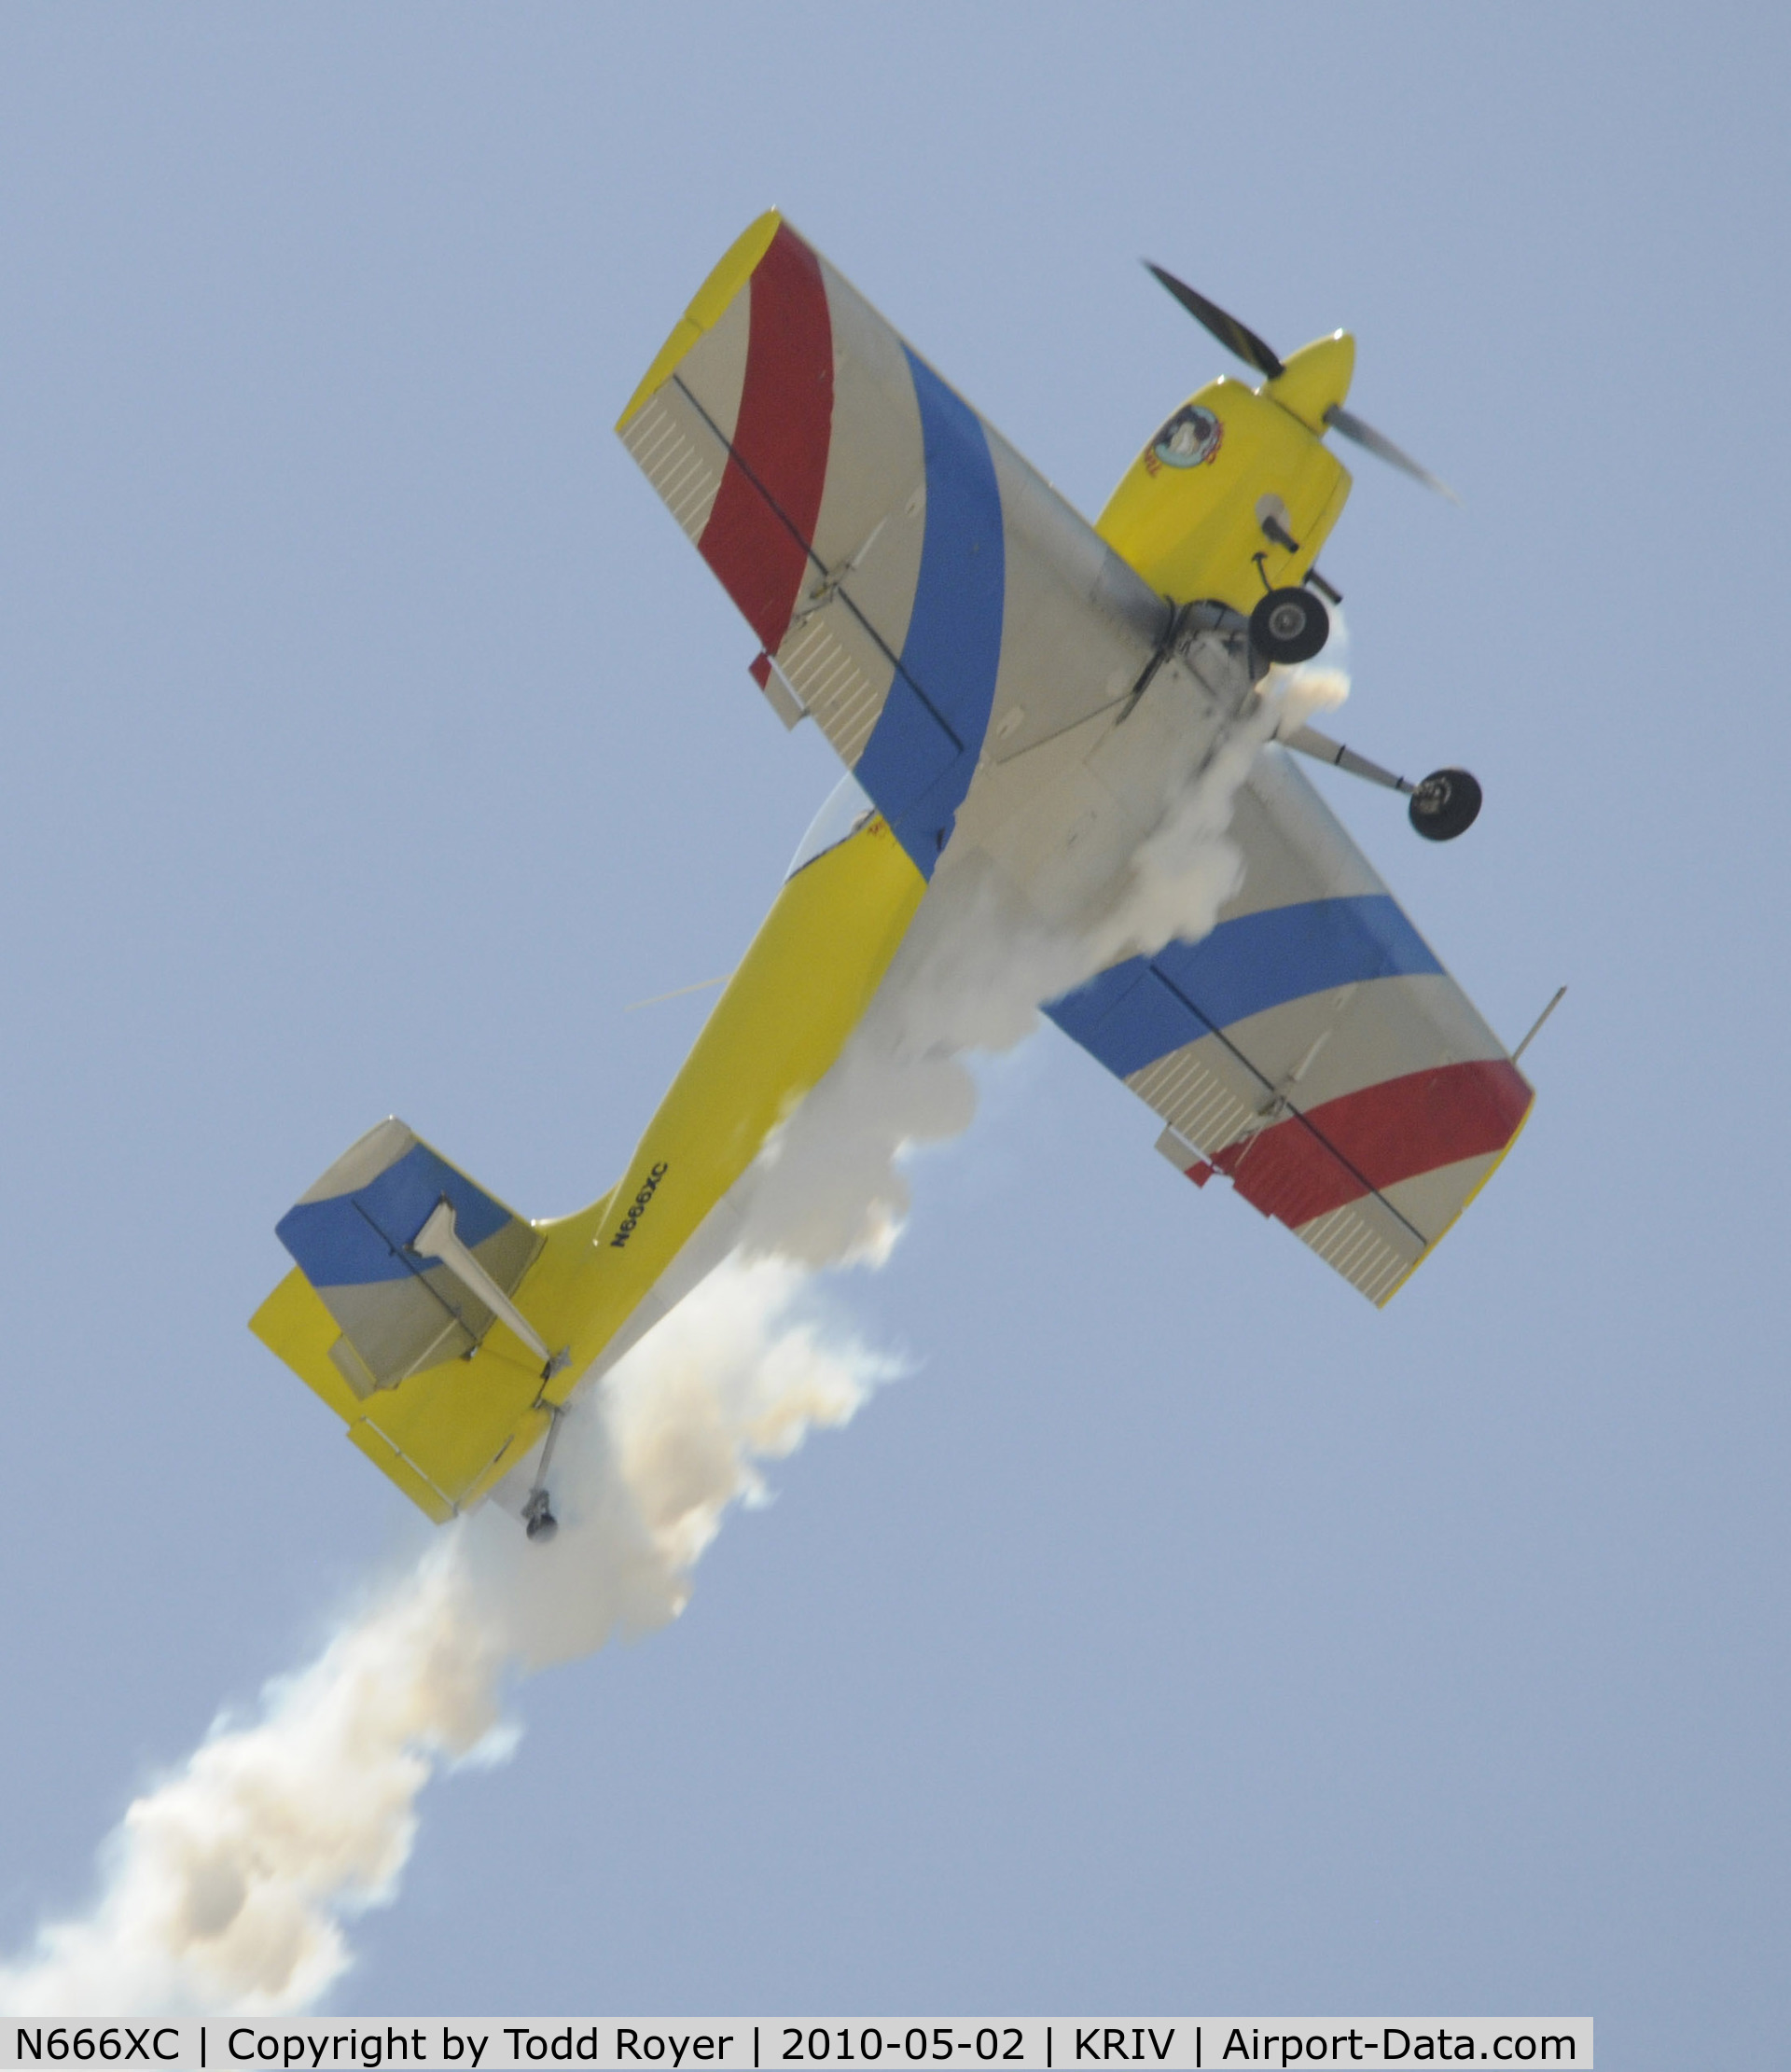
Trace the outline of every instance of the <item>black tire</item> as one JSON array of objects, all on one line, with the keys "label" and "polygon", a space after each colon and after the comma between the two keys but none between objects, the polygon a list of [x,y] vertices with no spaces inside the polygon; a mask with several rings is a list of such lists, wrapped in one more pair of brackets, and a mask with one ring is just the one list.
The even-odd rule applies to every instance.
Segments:
[{"label": "black tire", "polygon": [[552,1540],[558,1530],[558,1522],[551,1510],[544,1508],[527,1523],[526,1536],[531,1542],[545,1545]]},{"label": "black tire", "polygon": [[1426,778],[1410,799],[1408,814],[1412,827],[1423,838],[1435,842],[1456,839],[1473,824],[1482,806],[1482,790],[1477,780],[1466,771],[1451,768],[1436,772]]},{"label": "black tire", "polygon": [[1313,592],[1292,586],[1270,591],[1258,601],[1250,618],[1250,637],[1257,653],[1272,663],[1294,664],[1310,661],[1323,648],[1328,637],[1329,620],[1325,605]]}]

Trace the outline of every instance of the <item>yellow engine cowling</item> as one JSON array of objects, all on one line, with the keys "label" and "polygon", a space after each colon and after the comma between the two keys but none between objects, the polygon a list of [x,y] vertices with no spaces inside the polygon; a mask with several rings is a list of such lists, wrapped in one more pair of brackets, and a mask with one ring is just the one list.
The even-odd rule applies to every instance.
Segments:
[{"label": "yellow engine cowling", "polygon": [[[1122,479],[1098,519],[1096,531],[1155,589],[1177,602],[1215,598],[1247,614],[1266,588],[1298,583],[1308,573],[1347,499],[1353,478],[1324,444],[1326,410],[1346,397],[1354,364],[1354,341],[1340,332],[1301,349],[1260,390],[1224,376],[1198,392],[1161,427]],[[1298,543],[1298,552],[1273,542],[1262,527],[1270,517]]]}]

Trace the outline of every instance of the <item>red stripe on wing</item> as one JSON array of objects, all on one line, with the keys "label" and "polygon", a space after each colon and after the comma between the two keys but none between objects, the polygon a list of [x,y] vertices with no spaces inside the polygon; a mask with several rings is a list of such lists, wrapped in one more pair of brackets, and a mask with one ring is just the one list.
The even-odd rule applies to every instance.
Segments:
[{"label": "red stripe on wing", "polygon": [[1391,1079],[1321,1105],[1304,1116],[1295,1116],[1218,1151],[1212,1162],[1233,1178],[1236,1190],[1261,1212],[1295,1228],[1365,1195],[1458,1161],[1503,1150],[1510,1143],[1533,1099],[1531,1089],[1508,1060],[1455,1064]]},{"label": "red stripe on wing", "polygon": [[768,651],[774,653],[783,643],[805,571],[824,489],[830,440],[834,373],[830,317],[818,259],[786,226],[781,225],[750,283],[750,324],[744,381],[731,453],[699,548]]}]

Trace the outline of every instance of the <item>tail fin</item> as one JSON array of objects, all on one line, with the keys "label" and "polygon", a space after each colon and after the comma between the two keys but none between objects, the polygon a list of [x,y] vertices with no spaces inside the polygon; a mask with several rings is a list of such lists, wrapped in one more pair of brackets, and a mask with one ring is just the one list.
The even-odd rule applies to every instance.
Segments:
[{"label": "tail fin", "polygon": [[[250,1328],[345,1420],[351,1439],[438,1522],[476,1499],[540,1437],[548,1417],[538,1407],[542,1365],[529,1345],[511,1346],[508,1332],[524,1322],[509,1301],[543,1247],[542,1233],[458,1170],[396,1118],[387,1118],[340,1157],[277,1225],[277,1233],[298,1265],[257,1310]],[[501,1316],[506,1326],[488,1356],[474,1359]],[[451,1236],[446,1247],[427,1234],[445,1227]],[[500,1307],[480,1297],[480,1282]]]},{"label": "tail fin", "polygon": [[341,1156],[276,1226],[276,1232],[334,1317],[346,1342],[332,1355],[357,1397],[395,1387],[410,1374],[477,1348],[494,1320],[494,1311],[444,1264],[421,1256],[415,1243],[442,1202],[451,1204],[458,1238],[506,1297],[513,1293],[543,1243],[531,1225],[472,1182],[396,1118],[387,1118]]}]

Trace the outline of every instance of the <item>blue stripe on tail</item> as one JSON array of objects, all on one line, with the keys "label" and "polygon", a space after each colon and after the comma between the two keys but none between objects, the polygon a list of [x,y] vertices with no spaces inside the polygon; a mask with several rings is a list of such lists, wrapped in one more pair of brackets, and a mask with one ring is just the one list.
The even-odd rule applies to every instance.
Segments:
[{"label": "blue stripe on tail", "polygon": [[276,1233],[314,1287],[323,1288],[397,1281],[423,1270],[420,1262],[402,1254],[444,1194],[454,1205],[457,1236],[472,1249],[513,1219],[510,1213],[420,1142],[369,1184],[353,1192],[295,1206],[277,1225]]}]

